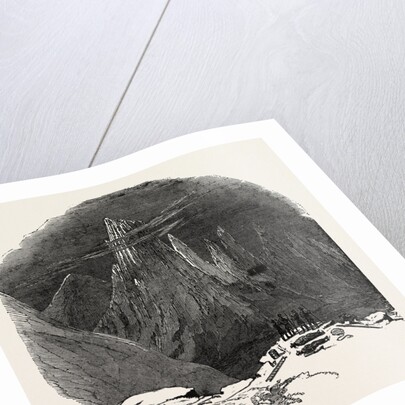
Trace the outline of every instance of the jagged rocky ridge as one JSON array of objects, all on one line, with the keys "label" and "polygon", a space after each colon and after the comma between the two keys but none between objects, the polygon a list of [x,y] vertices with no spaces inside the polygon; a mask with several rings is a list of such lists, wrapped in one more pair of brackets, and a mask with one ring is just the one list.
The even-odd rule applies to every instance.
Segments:
[{"label": "jagged rocky ridge", "polygon": [[[328,274],[343,278],[353,273],[362,275],[354,280],[354,288],[370,291],[370,283],[314,220],[303,214],[302,209],[284,197],[248,182],[214,176],[196,178],[156,180],[84,202],[68,210],[64,215],[48,220],[45,226],[32,233],[21,242],[21,247],[8,254],[0,265],[0,290],[39,310],[44,310],[50,303],[66,276],[70,274],[90,275],[111,284],[111,268],[116,261],[112,252],[106,252],[104,217],[142,219],[145,223],[157,218],[163,221],[168,217],[167,209],[177,200],[192,195],[192,201],[169,211],[174,228],[167,231],[185,243],[205,261],[211,261],[211,255],[202,242],[205,238],[219,244],[216,228],[219,224],[238,240],[240,245],[267,264],[279,285],[292,287],[299,286],[299,293],[310,295],[333,294],[334,287],[328,278]],[[313,283],[320,275],[322,284]],[[320,246],[321,249],[307,250],[312,246]],[[349,289],[353,283],[348,281]]]},{"label": "jagged rocky ridge", "polygon": [[62,325],[73,327],[78,329],[92,331],[97,325],[100,319],[109,307],[111,292],[111,285],[105,281],[89,276],[84,276],[76,274],[69,274],[63,281],[59,289],[54,296],[50,304],[43,312],[44,317]]},{"label": "jagged rocky ridge", "polygon": [[162,388],[177,386],[193,388],[197,395],[202,395],[219,393],[221,388],[236,381],[207,366],[174,360],[154,351],[148,350],[133,342],[123,339],[54,325],[47,322],[43,314],[0,292],[0,299],[13,320],[21,337],[44,377],[61,395],[73,399],[84,405],[119,405],[127,398],[133,395]]},{"label": "jagged rocky ridge", "polygon": [[[40,311],[43,319],[58,326],[65,325],[90,330],[96,322],[95,330],[128,339],[176,359],[209,365],[228,375],[240,378],[252,377],[259,366],[258,360],[276,337],[270,321],[279,312],[288,312],[302,304],[308,307],[321,319],[331,319],[345,312],[362,317],[388,305],[384,298],[321,228],[298,207],[283,197],[254,185],[230,179],[207,177],[205,178],[155,181],[85,202],[71,209],[63,216],[49,220],[47,225],[23,240],[20,248],[6,256],[0,267],[0,290]],[[94,291],[84,283],[78,281],[75,294],[85,302],[88,294],[90,304],[76,305],[69,299],[70,283],[77,275],[94,277]],[[106,224],[110,236],[107,247],[104,241]],[[130,219],[103,222],[105,217]],[[106,311],[94,312],[98,302]],[[131,238],[121,238],[121,233],[130,234]],[[94,316],[91,320],[86,306]]]},{"label": "jagged rocky ridge", "polygon": [[[170,247],[161,240],[143,230],[138,233],[135,221],[106,219],[105,221],[118,263],[113,266],[112,282],[113,288],[111,304],[95,330],[133,340],[145,347],[153,349],[173,358],[209,365],[238,378],[245,373],[251,373],[255,362],[241,364],[237,359],[241,351],[240,345],[268,338],[270,319],[255,306],[253,301],[245,298],[242,294],[236,294],[229,286],[239,282],[249,283],[250,288],[255,289],[259,292],[262,288],[248,281],[242,270],[237,268],[235,264],[228,263],[227,271],[200,259],[183,244],[172,236],[170,238],[175,248]],[[221,249],[212,247],[220,255]],[[257,350],[266,350],[258,344]],[[181,255],[179,249],[184,249]]]},{"label": "jagged rocky ridge", "polygon": [[205,244],[212,257],[212,262],[205,261],[183,242],[172,235],[168,235],[171,247],[154,235],[139,221],[105,219],[110,245],[114,250],[117,262],[113,267],[112,281],[113,289],[111,304],[95,330],[133,340],[145,347],[159,351],[170,357],[209,365],[235,378],[245,378],[253,374],[259,366],[257,360],[275,336],[270,320],[279,312],[288,311],[297,306],[297,302],[316,309],[321,317],[331,316],[333,300],[339,299],[339,307],[334,308],[335,313],[348,307],[347,299],[365,292],[354,289],[348,282],[355,282],[359,274],[350,275],[345,279],[341,276],[328,273],[319,273],[317,282],[327,286],[332,293],[328,298],[315,294],[305,296],[302,292],[276,282],[276,277],[265,262],[257,258],[243,247],[227,232],[221,227],[217,227],[218,244],[206,239]]}]

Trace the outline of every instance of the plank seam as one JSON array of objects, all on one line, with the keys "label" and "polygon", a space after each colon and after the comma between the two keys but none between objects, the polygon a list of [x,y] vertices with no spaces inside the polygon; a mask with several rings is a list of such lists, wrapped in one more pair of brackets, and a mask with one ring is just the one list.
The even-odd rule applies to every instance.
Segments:
[{"label": "plank seam", "polygon": [[136,64],[131,76],[116,106],[103,134],[91,159],[88,167],[92,166],[109,131],[114,120],[131,85],[136,74],[153,39],[168,7],[171,1],[172,0],[167,0],[167,1],[160,15],[148,41],[147,42],[143,51],[137,63]]}]

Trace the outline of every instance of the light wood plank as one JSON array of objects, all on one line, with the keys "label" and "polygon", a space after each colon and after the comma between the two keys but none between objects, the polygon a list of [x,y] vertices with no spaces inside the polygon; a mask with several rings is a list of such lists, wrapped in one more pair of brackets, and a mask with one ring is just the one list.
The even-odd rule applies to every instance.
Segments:
[{"label": "light wood plank", "polygon": [[403,211],[405,204],[405,122],[405,76],[403,72],[405,61],[405,3],[399,0],[313,1],[254,1],[176,0],[170,5],[96,159],[96,163],[101,163],[127,154],[168,138],[213,127],[270,118],[276,119],[401,252],[405,254],[405,224]]},{"label": "light wood plank", "polygon": [[140,0],[73,0],[67,1],[41,0],[26,0],[22,1],[1,1],[0,11],[0,181],[4,182],[59,173],[87,167],[95,151],[124,90],[166,4],[165,0],[144,1]]}]

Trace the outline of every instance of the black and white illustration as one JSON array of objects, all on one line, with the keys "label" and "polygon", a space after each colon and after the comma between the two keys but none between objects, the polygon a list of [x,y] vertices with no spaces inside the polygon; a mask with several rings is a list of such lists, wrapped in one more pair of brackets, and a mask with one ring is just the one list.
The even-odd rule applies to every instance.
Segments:
[{"label": "black and white illustration", "polygon": [[62,396],[84,404],[273,404],[286,405],[310,401],[315,386],[337,384],[345,375],[340,363],[349,362],[366,342],[384,342],[384,335],[403,322],[401,317],[385,298],[317,223],[300,205],[277,193],[247,182],[218,176],[155,180],[84,202],[71,208],[64,215],[50,219],[22,240],[20,246],[3,257],[0,267],[1,300],[43,377]]}]

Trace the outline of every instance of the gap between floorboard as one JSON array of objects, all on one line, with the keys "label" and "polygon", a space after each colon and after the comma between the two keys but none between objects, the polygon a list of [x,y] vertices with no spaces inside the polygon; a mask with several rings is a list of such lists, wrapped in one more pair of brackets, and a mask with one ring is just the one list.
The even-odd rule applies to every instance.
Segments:
[{"label": "gap between floorboard", "polygon": [[138,61],[130,78],[127,85],[124,90],[111,117],[96,149],[89,163],[88,168],[92,166],[101,147],[104,141],[115,118],[122,103],[140,66],[147,51],[162,20],[171,1],[172,0],[167,0],[167,1],[157,22],[154,28],[148,41],[147,42],[139,60]]}]

